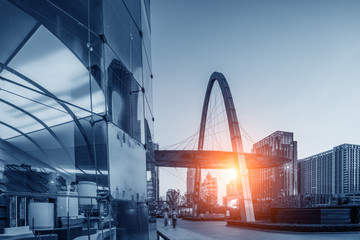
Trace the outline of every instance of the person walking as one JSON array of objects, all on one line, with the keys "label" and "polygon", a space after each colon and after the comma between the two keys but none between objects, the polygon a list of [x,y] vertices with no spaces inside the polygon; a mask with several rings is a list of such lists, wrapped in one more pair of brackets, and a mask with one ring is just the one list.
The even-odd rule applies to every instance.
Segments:
[{"label": "person walking", "polygon": [[173,228],[177,227],[176,226],[177,216],[177,210],[176,212],[175,208],[173,208],[172,216],[172,220]]},{"label": "person walking", "polygon": [[169,216],[168,213],[168,208],[165,208],[164,211],[163,215],[164,219],[164,228],[167,228]]}]

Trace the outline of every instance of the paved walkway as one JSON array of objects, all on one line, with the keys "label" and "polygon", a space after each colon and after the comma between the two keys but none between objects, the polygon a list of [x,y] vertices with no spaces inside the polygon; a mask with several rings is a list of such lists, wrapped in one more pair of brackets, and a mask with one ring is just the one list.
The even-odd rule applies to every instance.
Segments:
[{"label": "paved walkway", "polygon": [[360,240],[360,232],[330,233],[310,233],[288,232],[284,232],[266,231],[243,228],[226,226],[226,222],[221,221],[213,222],[195,222],[178,219],[178,223],[175,229],[170,226],[166,229],[163,228],[163,219],[157,219],[157,230],[172,240],[233,240],[237,239],[242,240],[304,240]]},{"label": "paved walkway", "polygon": [[176,228],[173,228],[171,224],[166,228],[164,228],[164,223],[163,219],[158,219],[157,222],[157,230],[163,234],[163,235],[172,240],[188,240],[192,239],[203,240],[209,240],[209,238],[200,234],[187,229],[182,226],[179,226],[179,223],[185,222],[184,221],[180,219],[176,220],[178,221]]}]

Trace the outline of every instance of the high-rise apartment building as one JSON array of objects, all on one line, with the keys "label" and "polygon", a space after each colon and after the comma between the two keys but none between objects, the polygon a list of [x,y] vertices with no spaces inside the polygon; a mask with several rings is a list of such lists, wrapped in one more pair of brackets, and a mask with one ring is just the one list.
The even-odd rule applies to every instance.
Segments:
[{"label": "high-rise apartment building", "polygon": [[332,164],[333,159],[333,155],[334,155],[332,150],[322,153],[299,160],[298,164],[299,182],[299,193],[304,194],[332,194],[332,181],[333,177],[332,174],[333,162]]},{"label": "high-rise apartment building", "polygon": [[268,200],[275,200],[283,196],[295,195],[297,192],[297,143],[294,139],[292,132],[276,131],[253,145],[252,153],[271,155],[289,159],[287,163],[281,166],[269,168],[257,169],[250,169],[249,171],[250,185],[253,199],[261,201]]},{"label": "high-rise apartment building", "polygon": [[360,193],[360,145],[348,144],[343,144],[335,147],[331,150],[321,153],[299,160],[298,166],[299,168],[299,189],[301,194],[323,194],[342,195],[356,193]]}]

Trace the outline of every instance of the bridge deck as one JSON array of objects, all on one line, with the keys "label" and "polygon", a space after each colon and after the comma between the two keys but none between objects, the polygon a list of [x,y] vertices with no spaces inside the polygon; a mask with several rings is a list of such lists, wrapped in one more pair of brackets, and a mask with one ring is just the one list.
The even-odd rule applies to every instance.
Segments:
[{"label": "bridge deck", "polygon": [[[233,152],[217,151],[205,151],[183,150],[156,150],[155,153],[155,165],[163,167],[174,167],[193,168],[197,167],[207,169],[228,169],[234,167],[234,156],[235,156]],[[247,153],[243,153],[245,156],[246,164],[248,169],[265,168],[273,167],[282,165],[291,160],[283,157],[272,156],[257,154]]]}]

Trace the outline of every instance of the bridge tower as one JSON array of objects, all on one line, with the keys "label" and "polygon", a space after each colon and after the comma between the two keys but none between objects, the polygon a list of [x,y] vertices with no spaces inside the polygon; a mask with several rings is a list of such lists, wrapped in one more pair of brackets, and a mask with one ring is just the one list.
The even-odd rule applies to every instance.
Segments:
[{"label": "bridge tower", "polygon": [[[229,129],[232,149],[235,154],[234,160],[234,164],[237,174],[237,187],[239,194],[242,193],[238,200],[242,221],[250,222],[255,220],[253,206],[250,189],[248,172],[244,155],[243,146],[238,122],[235,108],[229,85],[224,75],[218,72],[214,72],[211,76],[209,80],[205,96],[202,113],[200,127],[198,147],[199,152],[203,150],[208,107],[211,94],[214,83],[217,81],[221,90],[225,106]],[[197,211],[200,194],[201,170],[198,166],[195,171],[194,192],[194,204],[193,211],[194,217],[197,217],[198,212]]]}]

